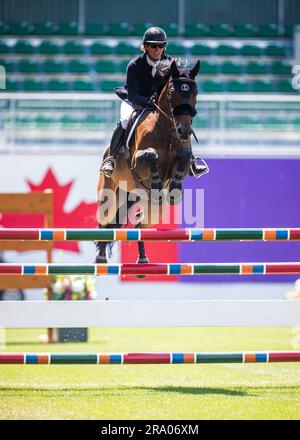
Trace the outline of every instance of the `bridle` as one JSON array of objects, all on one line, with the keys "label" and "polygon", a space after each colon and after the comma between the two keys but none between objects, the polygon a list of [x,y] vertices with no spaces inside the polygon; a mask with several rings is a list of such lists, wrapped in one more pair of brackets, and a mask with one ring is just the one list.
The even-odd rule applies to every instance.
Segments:
[{"label": "bridle", "polygon": [[173,87],[183,100],[187,100],[193,92],[197,94],[198,90],[197,89],[196,81],[190,78],[181,77],[183,78],[178,78],[170,80],[168,88],[168,94],[167,98],[169,102],[171,112],[174,116],[183,115],[189,115],[193,118],[197,113],[196,109],[188,103],[183,103],[176,106],[172,108],[171,103],[171,88]]},{"label": "bridle", "polygon": [[[195,108],[190,104],[188,102],[179,104],[174,107],[172,105],[172,89],[173,87],[183,100],[188,100],[189,97],[193,92],[197,94],[197,88],[196,81],[190,78],[182,77],[180,78],[175,78],[169,81],[168,84],[167,98],[169,107],[170,116],[166,113],[155,103],[154,104],[157,110],[166,117],[171,124],[173,129],[176,134],[177,140],[180,141],[178,134],[175,118],[175,116],[184,115],[189,115],[193,118],[196,116],[197,112]],[[193,129],[191,129],[196,141],[198,141]]]}]

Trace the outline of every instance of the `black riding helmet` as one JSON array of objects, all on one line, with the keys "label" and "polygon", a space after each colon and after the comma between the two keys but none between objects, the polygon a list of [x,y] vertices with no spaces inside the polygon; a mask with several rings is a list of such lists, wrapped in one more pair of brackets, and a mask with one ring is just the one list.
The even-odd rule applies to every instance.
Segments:
[{"label": "black riding helmet", "polygon": [[165,32],[162,28],[156,27],[155,27],[148,28],[143,37],[143,44],[150,43],[167,43],[167,36]]}]

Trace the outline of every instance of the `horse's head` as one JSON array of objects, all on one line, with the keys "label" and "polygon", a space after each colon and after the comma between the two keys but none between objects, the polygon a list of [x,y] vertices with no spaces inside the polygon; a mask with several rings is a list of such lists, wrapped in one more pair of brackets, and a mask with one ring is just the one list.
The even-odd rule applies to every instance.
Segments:
[{"label": "horse's head", "polygon": [[198,61],[192,69],[179,69],[174,60],[170,67],[171,78],[168,84],[168,99],[170,106],[171,113],[175,120],[177,133],[180,140],[188,140],[192,130],[192,119],[197,113],[195,108],[196,104],[196,99],[198,91],[195,78],[199,71],[200,67],[200,62]]}]

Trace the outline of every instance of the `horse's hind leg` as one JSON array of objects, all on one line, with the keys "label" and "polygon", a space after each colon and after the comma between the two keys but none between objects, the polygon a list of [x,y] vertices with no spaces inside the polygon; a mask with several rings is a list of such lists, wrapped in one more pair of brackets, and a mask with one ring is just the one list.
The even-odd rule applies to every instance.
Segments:
[{"label": "horse's hind leg", "polygon": [[[110,223],[112,223],[116,215],[118,204],[118,193],[116,184],[112,180],[107,178],[101,173],[99,177],[97,192],[97,198],[98,204],[97,217],[98,227],[101,228],[116,227]],[[97,263],[107,263],[106,250],[108,242],[95,242],[97,253],[95,261]]]},{"label": "horse's hind leg", "polygon": [[145,248],[144,242],[140,241],[138,243],[139,254],[138,258],[137,263],[141,264],[145,264],[149,263],[149,260],[147,256],[146,257]]},{"label": "horse's hind leg", "polygon": [[108,242],[96,242],[95,245],[96,245],[97,253],[95,261],[95,263],[107,263],[106,253],[106,249]]}]

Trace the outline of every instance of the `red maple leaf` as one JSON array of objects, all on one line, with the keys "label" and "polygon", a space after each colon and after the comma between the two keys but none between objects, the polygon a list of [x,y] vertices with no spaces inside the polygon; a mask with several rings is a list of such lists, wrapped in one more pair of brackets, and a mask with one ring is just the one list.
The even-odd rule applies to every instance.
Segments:
[{"label": "red maple leaf", "polygon": [[[53,193],[54,206],[53,209],[53,227],[58,228],[93,228],[97,226],[96,217],[97,202],[89,203],[82,201],[71,211],[66,212],[65,205],[70,191],[74,183],[73,180],[64,185],[60,184],[51,168],[49,168],[39,184],[35,184],[28,179],[26,180],[27,184],[32,192],[37,191],[43,191],[47,189],[52,189]],[[3,215],[1,222],[4,227],[43,227],[43,216],[39,215],[24,215],[20,216],[10,215]],[[78,242],[54,242],[54,248],[66,250],[79,253],[80,251],[78,244]]]}]

